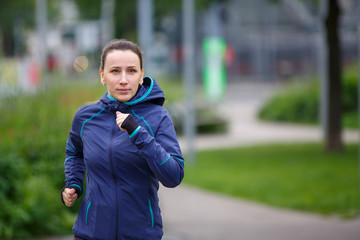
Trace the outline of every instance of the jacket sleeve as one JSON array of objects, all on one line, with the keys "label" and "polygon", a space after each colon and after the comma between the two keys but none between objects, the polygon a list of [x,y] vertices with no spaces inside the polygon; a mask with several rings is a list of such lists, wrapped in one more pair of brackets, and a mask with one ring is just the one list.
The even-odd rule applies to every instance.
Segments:
[{"label": "jacket sleeve", "polygon": [[181,183],[184,175],[184,161],[176,135],[173,124],[169,115],[167,113],[161,120],[160,124],[155,137],[143,127],[139,126],[130,136],[131,141],[135,144],[145,157],[150,168],[159,181],[166,187],[175,187]]},{"label": "jacket sleeve", "polygon": [[79,113],[77,111],[73,120],[72,125],[65,149],[65,160],[64,164],[65,170],[65,187],[73,187],[77,190],[80,189],[79,198],[83,191],[83,182],[85,174],[85,166],[83,158],[82,143],[80,135],[81,125],[78,117]]}]

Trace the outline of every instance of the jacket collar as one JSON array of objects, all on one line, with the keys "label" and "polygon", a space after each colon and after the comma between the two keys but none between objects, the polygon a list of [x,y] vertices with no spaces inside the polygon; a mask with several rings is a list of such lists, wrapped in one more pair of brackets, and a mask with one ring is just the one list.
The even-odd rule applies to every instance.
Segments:
[{"label": "jacket collar", "polygon": [[164,95],[160,87],[154,79],[150,77],[144,77],[143,85],[139,87],[139,89],[133,98],[128,101],[124,102],[121,102],[117,100],[113,97],[108,94],[110,93],[106,93],[100,100],[102,102],[111,110],[122,111],[126,110],[131,106],[144,102],[152,102],[159,105],[163,105],[163,104],[165,100]]}]

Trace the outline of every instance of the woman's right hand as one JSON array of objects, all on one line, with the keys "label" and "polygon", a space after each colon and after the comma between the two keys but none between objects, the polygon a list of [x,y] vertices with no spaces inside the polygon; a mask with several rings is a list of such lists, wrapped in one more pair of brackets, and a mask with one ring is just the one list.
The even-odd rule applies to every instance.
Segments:
[{"label": "woman's right hand", "polygon": [[70,188],[65,188],[62,193],[62,195],[64,202],[67,207],[69,207],[73,206],[75,202],[78,197],[78,195],[75,190],[76,189]]}]

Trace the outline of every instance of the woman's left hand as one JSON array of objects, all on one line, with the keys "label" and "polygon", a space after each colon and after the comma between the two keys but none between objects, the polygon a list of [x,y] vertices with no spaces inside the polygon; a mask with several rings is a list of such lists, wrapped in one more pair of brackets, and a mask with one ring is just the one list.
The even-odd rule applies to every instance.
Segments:
[{"label": "woman's left hand", "polygon": [[117,115],[116,122],[120,129],[120,130],[125,131],[127,130],[121,127],[121,126],[124,121],[128,116],[130,114],[125,114],[118,111],[117,110],[116,115]]}]

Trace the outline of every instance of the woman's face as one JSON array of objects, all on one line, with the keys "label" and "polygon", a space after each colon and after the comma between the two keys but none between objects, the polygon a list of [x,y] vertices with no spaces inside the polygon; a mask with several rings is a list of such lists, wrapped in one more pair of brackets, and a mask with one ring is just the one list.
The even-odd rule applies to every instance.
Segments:
[{"label": "woman's face", "polygon": [[140,66],[140,60],[138,56],[133,52],[129,50],[111,50],[107,55],[104,64],[104,70],[100,69],[101,83],[107,86],[107,88],[109,95],[121,102],[125,102],[130,100],[137,92],[139,85],[142,85],[143,81],[143,70]]}]

